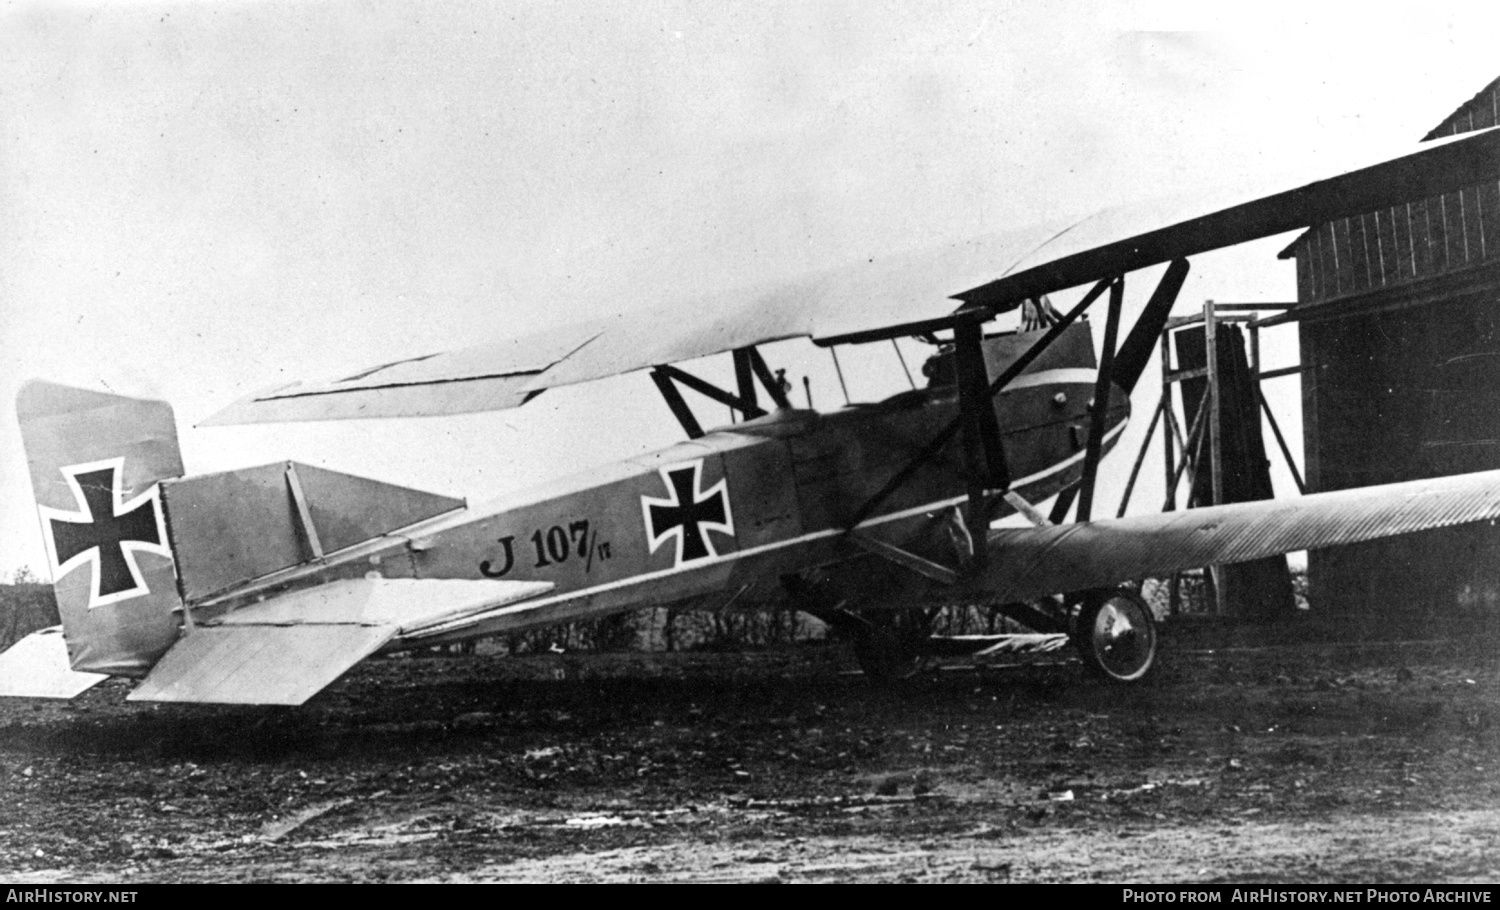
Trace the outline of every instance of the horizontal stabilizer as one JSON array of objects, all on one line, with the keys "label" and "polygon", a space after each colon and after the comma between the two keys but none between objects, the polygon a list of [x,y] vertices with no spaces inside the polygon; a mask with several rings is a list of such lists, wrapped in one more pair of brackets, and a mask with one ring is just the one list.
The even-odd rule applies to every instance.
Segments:
[{"label": "horizontal stabilizer", "polygon": [[195,627],[173,646],[128,698],[137,701],[300,705],[360,661],[397,637],[550,591],[554,586],[547,582],[371,578],[338,581],[273,597]]},{"label": "horizontal stabilizer", "polygon": [[503,606],[551,591],[554,583],[490,580],[408,579],[373,578],[339,581],[284,594],[234,611],[215,621],[220,625],[359,624],[394,626],[399,634],[410,634],[439,623],[451,623],[477,612]]},{"label": "horizontal stabilizer", "polygon": [[72,671],[61,626],[57,626],[30,633],[0,655],[0,696],[71,699],[109,677],[105,674]]},{"label": "horizontal stabilizer", "polygon": [[993,530],[988,538],[992,556],[980,585],[998,600],[1012,601],[1112,585],[1129,580],[1160,576],[1183,569],[1247,561],[1276,554],[1359,542],[1425,530],[1500,518],[1500,470],[1308,495],[1294,499],[1248,502],[1060,526]]},{"label": "horizontal stabilizer", "polygon": [[164,656],[126,700],[231,704],[301,705],[395,635],[394,626],[349,625],[240,626],[201,627],[187,634]]}]

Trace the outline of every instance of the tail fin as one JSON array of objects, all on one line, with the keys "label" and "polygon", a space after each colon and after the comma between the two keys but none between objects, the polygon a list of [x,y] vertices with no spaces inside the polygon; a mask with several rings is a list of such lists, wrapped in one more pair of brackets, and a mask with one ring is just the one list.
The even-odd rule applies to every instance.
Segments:
[{"label": "tail fin", "polygon": [[158,482],[183,475],[173,412],[168,403],[106,394],[33,380],[25,384],[17,396],[17,412],[72,669],[113,675],[142,676],[178,638],[181,606]]}]

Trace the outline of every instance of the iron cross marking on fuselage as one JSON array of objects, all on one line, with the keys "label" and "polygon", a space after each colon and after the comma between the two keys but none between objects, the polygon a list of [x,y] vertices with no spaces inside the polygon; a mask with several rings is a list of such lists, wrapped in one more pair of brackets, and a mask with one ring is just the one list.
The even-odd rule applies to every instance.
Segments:
[{"label": "iron cross marking on fuselage", "polygon": [[668,487],[670,497],[665,499],[643,496],[642,503],[652,553],[670,538],[675,537],[677,544],[675,566],[717,555],[706,532],[711,530],[733,535],[734,531],[727,490],[727,480],[722,479],[707,491],[698,494],[703,463],[699,460],[680,467],[662,469],[661,474]]},{"label": "iron cross marking on fuselage", "polygon": [[95,551],[96,572],[90,607],[147,592],[127,546],[134,544],[161,550],[165,545],[161,532],[160,502],[154,490],[128,503],[121,502],[118,473],[124,468],[119,459],[103,465],[93,464],[63,469],[82,508],[81,512],[69,513],[47,508],[42,509],[55,560],[53,569],[60,574],[87,560],[89,551]]}]

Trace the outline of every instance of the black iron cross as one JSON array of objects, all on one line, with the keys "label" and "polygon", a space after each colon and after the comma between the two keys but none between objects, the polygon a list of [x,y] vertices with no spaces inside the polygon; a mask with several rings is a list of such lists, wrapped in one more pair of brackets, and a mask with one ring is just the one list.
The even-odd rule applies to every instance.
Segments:
[{"label": "black iron cross", "polygon": [[75,474],[74,479],[86,503],[87,521],[72,521],[48,518],[58,566],[96,547],[99,583],[96,596],[104,597],[132,590],[137,584],[123,545],[129,541],[161,546],[156,512],[157,502],[142,502],[127,511],[117,512],[115,477],[118,466]]},{"label": "black iron cross", "polygon": [[717,525],[722,529],[729,529],[730,523],[726,489],[722,481],[700,499],[697,489],[701,463],[665,471],[672,497],[666,501],[645,497],[649,528],[653,549],[674,531],[681,534],[678,562],[685,562],[713,555],[702,526]]}]

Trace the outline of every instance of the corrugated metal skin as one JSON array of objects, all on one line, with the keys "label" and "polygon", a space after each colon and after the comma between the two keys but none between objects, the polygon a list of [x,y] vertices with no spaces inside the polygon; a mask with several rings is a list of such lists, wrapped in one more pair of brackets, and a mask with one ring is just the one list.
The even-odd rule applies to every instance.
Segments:
[{"label": "corrugated metal skin", "polygon": [[128,700],[231,704],[265,704],[300,705],[390,639],[397,629],[391,625],[301,625],[293,626],[237,626],[199,627],[186,635],[157,664],[146,679],[128,696]]},{"label": "corrugated metal skin", "polygon": [[1369,540],[1390,535],[1500,518],[1500,470],[1314,495],[1293,499],[1237,504],[1065,526],[994,531],[991,536],[992,565],[980,584],[998,600],[1009,601],[1109,585],[1193,567],[1245,561],[1279,553]]}]

